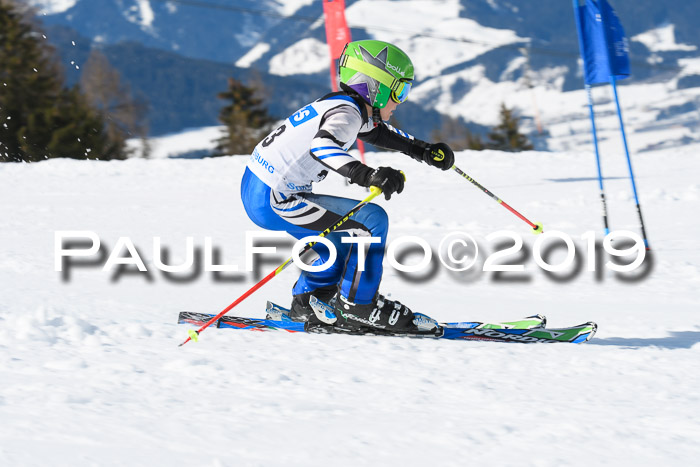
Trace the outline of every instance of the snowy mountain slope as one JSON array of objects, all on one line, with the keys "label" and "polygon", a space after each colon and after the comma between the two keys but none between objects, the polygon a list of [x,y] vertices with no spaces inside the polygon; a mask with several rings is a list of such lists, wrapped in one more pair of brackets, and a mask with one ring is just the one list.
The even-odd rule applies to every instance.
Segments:
[{"label": "snowy mountain slope", "polygon": [[[534,92],[550,96],[582,87],[579,71],[578,47],[570,4],[556,0],[544,0],[534,10],[528,1],[393,1],[359,0],[347,2],[347,17],[354,39],[372,38],[394,41],[410,53],[416,65],[418,80],[411,102],[426,110],[493,126],[499,103],[505,101],[514,103],[522,116],[535,119],[531,96],[523,99],[516,95],[533,86]],[[66,25],[94,41],[105,45],[127,40],[193,57],[237,64],[251,72],[256,70],[297,79],[310,88],[317,87],[321,93],[328,89],[327,53],[320,1],[254,2],[169,2],[149,0],[81,0],[71,3],[47,2],[41,19],[48,25]],[[700,42],[695,25],[689,18],[698,17],[698,4],[689,1],[673,8],[650,0],[615,4],[631,41],[632,77],[629,81],[640,84],[653,80],[671,81],[683,76],[700,75],[687,62],[696,58]],[[285,105],[286,114],[295,110],[297,102],[280,102],[276,97],[275,105]],[[220,105],[213,93],[203,106],[213,108]],[[135,84],[146,78],[129,72],[128,78]],[[439,125],[438,117],[426,131],[426,135]],[[187,82],[189,77],[173,74],[173,79]],[[213,113],[206,124],[217,124]]]},{"label": "snowy mountain slope", "polygon": [[[553,77],[553,83],[547,87],[528,88],[519,82],[504,82],[494,86],[485,83],[476,85],[475,91],[456,103],[450,102],[444,91],[458,82],[450,79],[434,80],[413,93],[418,100],[432,94],[444,96],[435,102],[435,108],[441,112],[472,119],[488,127],[498,120],[498,109],[488,104],[502,97],[504,102],[511,107],[528,109],[521,118],[521,129],[539,147],[557,152],[573,150],[593,152],[590,119],[585,90],[560,93]],[[679,85],[680,79],[673,79],[667,82],[643,83],[620,86],[618,90],[629,148],[633,158],[638,154],[664,148],[670,149],[700,142],[700,87],[683,88]],[[611,88],[607,86],[593,88],[600,155],[604,162],[611,160],[624,160],[624,149],[619,129],[619,122]],[[152,138],[153,158],[202,156],[210,153],[222,128],[210,127],[192,131],[179,136]],[[433,117],[403,103],[394,114],[404,130],[417,134],[415,130]],[[535,105],[544,134],[538,135],[535,117]],[[134,148],[141,144],[134,140]],[[183,144],[183,137],[189,143]]]},{"label": "snowy mountain slope", "polygon": [[[160,236],[170,265],[185,261],[187,235],[200,250],[207,235],[222,252],[221,263],[245,266],[245,230],[259,231],[246,217],[237,195],[245,158],[103,162],[56,160],[35,164],[5,164],[0,167],[0,197],[19,201],[0,205],[0,280],[3,284],[0,311],[0,457],[9,465],[356,465],[360,464],[465,465],[464,455],[478,465],[590,465],[591,461],[620,465],[686,465],[698,457],[697,393],[700,343],[697,292],[700,285],[699,220],[700,186],[697,181],[699,145],[641,153],[634,159],[655,265],[646,278],[624,283],[608,270],[600,279],[583,269],[564,282],[549,278],[525,256],[526,272],[497,277],[484,271],[457,278],[441,266],[431,282],[407,282],[388,266],[381,290],[441,320],[506,319],[537,312],[546,314],[552,326],[595,320],[600,325],[597,337],[586,345],[540,346],[418,341],[387,338],[269,334],[208,329],[199,341],[178,349],[187,328],[175,324],[178,310],[218,312],[254,283],[253,273],[225,274],[217,280],[210,272],[191,270],[169,277],[154,267],[153,237]],[[565,231],[581,246],[580,234],[601,229],[591,151],[574,150],[560,153],[459,153],[458,165],[513,206],[551,230]],[[457,175],[432,170],[401,155],[371,154],[370,164],[389,164],[407,171],[406,191],[389,202],[379,201],[392,218],[391,240],[415,234],[435,245],[449,232],[463,229],[479,239],[484,256],[495,248],[484,236],[506,228],[522,236],[531,249],[534,238],[525,225]],[[71,268],[67,279],[53,269],[55,230],[93,230],[101,239],[105,256],[95,264]],[[638,229],[623,161],[609,157],[606,181],[613,228]],[[265,299],[287,304],[296,271],[289,269],[234,310],[239,315],[262,316]],[[103,271],[101,267],[120,237],[130,237],[151,273]],[[318,189],[360,198],[365,192],[331,176]],[[262,267],[270,270],[289,253],[285,248]]]},{"label": "snowy mountain slope", "polygon": [[62,25],[71,27],[84,36],[88,37],[98,44],[113,44],[125,41],[135,41],[148,46],[176,52],[191,58],[207,59],[230,63],[244,54],[246,50],[255,45],[261,34],[279,22],[279,16],[293,14],[295,9],[303,6],[306,1],[278,2],[273,0],[253,1],[248,0],[196,2],[145,0],[78,0],[70,2],[56,3],[52,0],[32,0],[38,9],[40,17],[46,25]]},{"label": "snowy mountain slope", "polygon": [[[325,40],[320,0],[293,0],[254,2],[246,0],[227,1],[189,2],[150,0],[30,0],[46,23],[70,25],[83,35],[105,43],[113,43],[123,40],[136,40],[170,50],[179,50],[187,56],[225,61],[267,40],[274,42],[277,53],[307,37]],[[399,0],[351,0],[346,2],[348,23],[356,35],[386,35],[387,39],[416,37],[428,40],[451,39],[464,41],[465,47],[489,46],[485,50],[513,41],[503,39],[512,34],[532,42],[535,47],[546,45],[565,45],[560,51],[577,53],[571,5],[555,0],[544,0],[536,10],[526,1],[467,0],[431,1]],[[653,52],[673,50],[693,50],[687,48],[700,45],[700,39],[691,19],[698,6],[690,2],[674,8],[648,0],[643,0],[631,5],[624,3],[616,5],[629,36]],[[685,49],[654,46],[660,40],[674,42],[677,35],[680,43],[687,43]],[[633,54],[640,60],[645,60],[644,47],[634,47]],[[441,48],[435,48],[421,55],[432,55]],[[221,47],[224,42],[219,38],[225,38],[229,46]],[[303,62],[299,67],[301,74],[305,72]]]}]

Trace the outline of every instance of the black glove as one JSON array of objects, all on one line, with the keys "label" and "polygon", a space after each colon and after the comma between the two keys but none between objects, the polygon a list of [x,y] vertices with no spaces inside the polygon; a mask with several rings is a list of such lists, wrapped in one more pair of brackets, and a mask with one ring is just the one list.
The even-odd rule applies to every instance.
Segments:
[{"label": "black glove", "polygon": [[451,169],[455,161],[454,154],[451,148],[446,143],[435,143],[428,146],[424,154],[424,161],[428,164],[436,167],[444,171]]},{"label": "black glove", "polygon": [[412,140],[411,147],[409,154],[412,158],[443,170],[449,170],[454,164],[454,154],[451,148],[446,143],[437,143],[431,144],[418,140]]},{"label": "black glove", "polygon": [[393,193],[401,193],[404,187],[405,177],[404,172],[388,167],[380,167],[373,171],[368,178],[365,186],[375,186],[381,189],[387,201],[390,199]]}]

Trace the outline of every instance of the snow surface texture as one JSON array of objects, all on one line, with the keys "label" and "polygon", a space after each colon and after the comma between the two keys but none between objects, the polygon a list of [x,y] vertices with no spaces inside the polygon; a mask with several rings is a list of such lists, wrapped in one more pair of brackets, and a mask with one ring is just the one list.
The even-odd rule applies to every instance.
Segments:
[{"label": "snow surface texture", "polygon": [[[0,165],[0,281],[3,285],[0,308],[0,464],[17,466],[134,465],[468,465],[688,465],[699,456],[700,323],[698,319],[700,196],[698,144],[639,153],[633,159],[655,265],[646,279],[624,283],[608,270],[599,278],[584,269],[563,283],[548,278],[529,257],[520,258],[527,272],[501,276],[482,272],[456,277],[441,266],[431,282],[409,283],[387,265],[381,291],[440,320],[505,320],[542,312],[553,327],[594,320],[600,325],[596,338],[585,345],[530,345],[206,330],[199,341],[178,349],[188,328],[175,323],[180,310],[217,313],[254,284],[253,273],[225,273],[223,282],[206,272],[167,276],[154,267],[153,236],[172,253],[166,264],[183,263],[187,235],[200,250],[207,235],[223,253],[218,263],[244,265],[245,230],[259,231],[246,216],[237,193],[246,158],[130,160],[123,162],[85,162],[68,160]],[[457,165],[525,215],[572,236],[578,246],[582,232],[602,230],[594,159],[590,147],[566,152],[505,154],[491,151],[458,153]],[[503,229],[521,234],[530,248],[535,240],[525,224],[453,172],[442,173],[397,154],[369,154],[368,164],[400,167],[408,174],[405,192],[389,201],[379,200],[392,219],[390,239],[417,234],[434,246],[451,231],[466,231],[476,238],[483,249],[478,266],[495,246],[484,237]],[[132,239],[150,272],[119,274],[101,269],[101,264],[70,268],[67,279],[54,270],[54,233],[58,230],[90,230],[98,233],[107,256],[122,235]],[[603,154],[612,228],[639,231],[623,154],[619,149]],[[288,305],[296,271],[290,268],[232,311],[234,315],[263,317],[266,299]],[[331,175],[318,190],[362,199],[366,192]],[[290,251],[285,246],[262,267],[264,274],[283,261]]]}]

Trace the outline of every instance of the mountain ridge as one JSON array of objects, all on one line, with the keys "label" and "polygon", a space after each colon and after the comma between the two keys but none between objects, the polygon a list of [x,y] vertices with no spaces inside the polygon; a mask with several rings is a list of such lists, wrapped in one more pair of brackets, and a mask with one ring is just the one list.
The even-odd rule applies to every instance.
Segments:
[{"label": "mountain ridge", "polygon": [[[185,117],[151,115],[153,133],[172,132],[186,126],[215,124],[219,106],[215,93],[223,90],[226,83],[214,87],[212,77],[227,73],[245,82],[255,75],[262,75],[271,95],[269,102],[271,113],[281,118],[294,111],[307,100],[318,97],[330,89],[321,1],[296,0],[291,2],[236,0],[232,1],[214,0],[63,0],[74,5],[62,11],[39,16],[67,64],[72,53],[69,28],[89,47],[101,47],[132,87],[148,98],[153,108],[165,109],[165,99],[129,61],[154,61],[157,56],[183,94],[172,98],[189,102]],[[570,2],[543,0],[536,9],[524,0],[455,0],[439,2],[419,2],[347,0],[347,16],[353,39],[377,38],[397,43],[411,55],[419,73],[412,102],[425,113],[436,115],[425,129],[418,131],[424,136],[439,126],[440,114],[486,126],[493,120],[478,108],[457,103],[474,101],[485,86],[494,89],[508,82],[517,85],[514,89],[557,88],[560,93],[581,88],[577,39]],[[671,7],[648,0],[631,3],[613,2],[630,39],[645,34],[644,40],[630,40],[632,76],[628,81],[682,77],[685,83],[695,83],[680,63],[696,56],[700,34],[692,25],[692,15],[700,16],[700,7],[686,4]],[[671,44],[652,51],[656,39],[651,32],[665,29]],[[57,5],[56,0],[34,0],[35,5]],[[494,93],[494,99],[509,100],[505,90]],[[405,111],[399,114],[400,120],[419,120]],[[186,84],[203,91],[186,94]],[[251,59],[237,63],[256,47]],[[199,79],[209,83],[201,86],[191,84]],[[391,14],[400,9],[399,18]],[[133,42],[142,47],[124,45]]]}]

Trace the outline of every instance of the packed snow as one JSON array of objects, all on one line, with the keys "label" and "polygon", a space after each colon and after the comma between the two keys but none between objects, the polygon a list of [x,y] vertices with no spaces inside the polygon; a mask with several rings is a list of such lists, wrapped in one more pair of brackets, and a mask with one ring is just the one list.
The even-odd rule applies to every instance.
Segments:
[{"label": "packed snow", "polygon": [[[653,259],[647,272],[628,282],[599,262],[596,272],[586,271],[584,232],[593,231],[603,238],[595,164],[591,148],[583,144],[573,151],[512,153],[461,151],[456,164],[523,214],[573,238],[585,267],[550,278],[533,262],[530,228],[455,173],[437,171],[397,154],[369,153],[368,164],[401,167],[408,177],[404,193],[380,202],[391,217],[390,241],[409,235],[419,236],[435,247],[449,232],[465,231],[478,240],[482,253],[471,273],[456,275],[439,264],[433,279],[409,282],[387,265],[381,291],[440,320],[508,320],[536,313],[546,314],[552,327],[594,320],[600,325],[595,339],[583,345],[529,345],[253,332],[207,328],[198,343],[176,346],[186,338],[188,326],[175,324],[179,310],[218,313],[255,283],[255,274],[245,270],[245,231],[261,232],[246,216],[237,193],[247,157],[200,159],[133,159],[123,162],[57,160],[0,166],[0,217],[0,279],[3,284],[0,311],[0,457],[2,465],[209,465],[517,465],[685,465],[697,459],[699,447],[700,322],[697,316],[700,282],[698,144],[634,153],[634,166]],[[622,151],[604,153],[605,185],[612,229],[640,232]],[[221,253],[217,264],[238,265],[240,272],[215,274],[198,266],[178,274],[165,274],[154,265],[154,237],[160,237],[166,265],[186,262],[188,236],[201,256],[207,236]],[[102,251],[58,273],[55,266],[56,231],[92,231],[99,237]],[[230,314],[263,318],[267,299],[287,306],[297,272],[291,267],[236,308]],[[506,248],[485,237],[504,229],[524,238],[527,253],[510,255],[503,262],[525,264],[525,272],[496,274],[481,271],[486,255]],[[331,176],[317,189],[360,199],[367,192]],[[116,258],[143,258],[148,273],[134,267],[101,269],[111,254]],[[276,255],[264,255],[263,274],[290,255],[290,243],[282,242]],[[116,247],[121,237],[128,237],[138,253]]]}]

